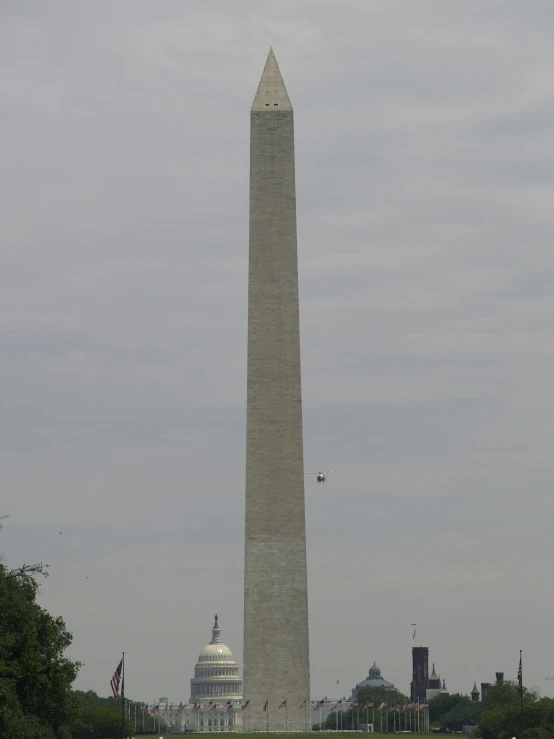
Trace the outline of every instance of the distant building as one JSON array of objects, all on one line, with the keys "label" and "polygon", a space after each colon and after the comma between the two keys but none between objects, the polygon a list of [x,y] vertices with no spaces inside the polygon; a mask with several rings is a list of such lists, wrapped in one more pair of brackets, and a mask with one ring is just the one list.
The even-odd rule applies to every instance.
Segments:
[{"label": "distant building", "polygon": [[481,700],[484,700],[488,691],[491,687],[491,683],[482,682],[481,685]]},{"label": "distant building", "polygon": [[395,690],[394,684],[391,683],[382,677],[380,668],[379,668],[374,661],[372,668],[371,666],[369,670],[368,677],[356,685],[352,692],[352,696],[353,698],[357,697],[360,691],[370,689],[376,689]]},{"label": "distant building", "polygon": [[[488,690],[492,687],[492,684],[487,682],[481,682],[481,700],[483,700],[487,694]],[[471,697],[473,702],[479,701],[479,690],[477,689],[476,680],[474,683],[474,687],[471,693]],[[497,685],[502,684],[504,680],[504,672],[496,672],[495,675]]]},{"label": "distant building", "polygon": [[425,703],[429,677],[428,668],[429,647],[412,647],[412,660],[413,666],[411,688],[411,700]]},{"label": "distant building", "polygon": [[[190,702],[168,723],[173,727],[201,733],[210,732],[242,731],[243,725],[242,696],[243,684],[239,674],[239,668],[230,649],[222,642],[218,619],[216,614],[210,643],[201,650],[191,683]],[[247,721],[248,711],[243,712]]]},{"label": "distant building", "polygon": [[432,672],[428,680],[428,686],[426,690],[426,700],[430,700],[438,695],[444,694],[448,694],[446,687],[445,680],[441,680],[440,676],[436,673],[435,666],[434,662],[433,665]]},{"label": "distant building", "polygon": [[440,676],[437,675],[435,668],[435,664],[433,662],[432,672],[429,678],[428,683],[428,690],[433,689],[441,689],[441,683]]}]

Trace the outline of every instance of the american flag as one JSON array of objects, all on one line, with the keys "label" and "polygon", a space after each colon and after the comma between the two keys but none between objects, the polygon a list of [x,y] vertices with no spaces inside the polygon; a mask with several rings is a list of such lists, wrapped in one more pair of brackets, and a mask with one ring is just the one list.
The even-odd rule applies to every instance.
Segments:
[{"label": "american flag", "polygon": [[197,712],[199,707],[197,703],[195,703],[192,709],[194,711],[192,712]]},{"label": "american flag", "polygon": [[110,681],[110,684],[112,691],[114,699],[117,699],[119,696],[119,685],[120,685],[123,666],[123,658],[122,658],[113,676]]},{"label": "american flag", "polygon": [[264,712],[267,711],[268,707],[268,701],[267,699],[264,705],[263,710]]},{"label": "american flag", "polygon": [[230,699],[228,702],[224,704],[223,710],[227,712],[229,712],[231,709],[232,711],[232,702]]},{"label": "american flag", "polygon": [[218,705],[217,702],[215,703],[213,703],[212,707],[208,710],[213,711],[215,711],[216,710]]},{"label": "american flag", "polygon": [[280,709],[286,706],[287,705],[287,701],[286,699],[279,705],[279,709]]},{"label": "american flag", "polygon": [[213,703],[213,701],[209,701],[211,702],[204,704],[204,709],[210,708],[210,707]]},{"label": "american flag", "polygon": [[378,710],[382,710],[386,705],[386,704],[387,703],[383,702],[379,705]]},{"label": "american flag", "polygon": [[352,710],[353,708],[358,706],[358,702],[356,701],[350,704],[347,710]]},{"label": "american flag", "polygon": [[178,713],[182,712],[183,708],[183,705],[182,700],[179,705],[177,711],[178,709]]},{"label": "american flag", "polygon": [[306,700],[304,700],[302,704],[299,706],[299,710],[306,707]]},{"label": "american flag", "polygon": [[342,700],[332,706],[330,710],[333,711],[337,709],[342,706]]},{"label": "american flag", "polygon": [[247,700],[241,707],[242,711],[244,711],[249,705],[250,700]]},{"label": "american flag", "polygon": [[324,706],[325,701],[323,700],[321,700],[314,706],[313,711],[317,710],[322,707]]},{"label": "american flag", "polygon": [[362,711],[364,711],[368,710],[368,709],[373,707],[374,704],[372,703],[368,703],[363,707]]},{"label": "american flag", "polygon": [[520,649],[520,658],[518,672],[517,679],[518,677],[518,691],[521,696],[521,694],[523,689],[522,674],[522,653]]}]

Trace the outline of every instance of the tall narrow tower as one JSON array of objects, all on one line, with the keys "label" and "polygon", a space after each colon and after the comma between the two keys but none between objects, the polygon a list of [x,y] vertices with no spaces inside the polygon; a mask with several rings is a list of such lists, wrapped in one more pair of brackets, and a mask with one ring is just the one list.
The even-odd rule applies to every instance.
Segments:
[{"label": "tall narrow tower", "polygon": [[[252,730],[284,730],[286,718],[289,730],[301,731],[312,726],[309,698],[309,652],[300,349],[293,110],[275,56],[270,50],[251,111],[248,342],[244,613],[244,698],[250,701],[245,723]],[[286,700],[286,708],[278,708]]]}]

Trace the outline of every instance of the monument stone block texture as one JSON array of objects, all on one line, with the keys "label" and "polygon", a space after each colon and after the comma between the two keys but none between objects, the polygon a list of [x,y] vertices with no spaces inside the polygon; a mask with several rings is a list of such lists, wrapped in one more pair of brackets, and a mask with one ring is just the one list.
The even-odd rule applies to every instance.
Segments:
[{"label": "monument stone block texture", "polygon": [[[244,699],[251,701],[244,717],[245,730],[284,730],[286,718],[289,730],[302,731],[312,729],[309,687],[309,648],[300,347],[293,111],[274,54],[270,51],[251,110],[249,263],[245,543],[244,620]],[[286,709],[278,707],[286,700]],[[306,700],[307,710],[300,708]]]}]

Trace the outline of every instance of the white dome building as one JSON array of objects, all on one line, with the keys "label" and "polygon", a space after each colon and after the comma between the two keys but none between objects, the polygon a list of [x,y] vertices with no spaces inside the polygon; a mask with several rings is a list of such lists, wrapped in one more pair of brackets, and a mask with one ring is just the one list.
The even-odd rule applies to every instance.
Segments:
[{"label": "white dome building", "polygon": [[239,668],[230,649],[221,641],[221,632],[216,613],[211,642],[201,650],[191,683],[190,700],[185,712],[187,728],[200,732],[225,731],[242,731],[242,680],[239,675]]}]

